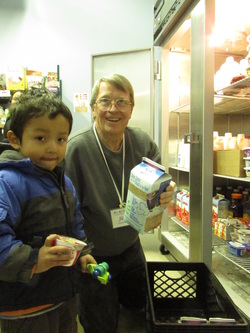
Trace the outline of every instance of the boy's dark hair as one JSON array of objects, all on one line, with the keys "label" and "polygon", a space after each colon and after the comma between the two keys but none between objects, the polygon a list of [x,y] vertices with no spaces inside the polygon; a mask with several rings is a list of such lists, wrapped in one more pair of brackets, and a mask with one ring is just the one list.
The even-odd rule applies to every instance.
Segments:
[{"label": "boy's dark hair", "polygon": [[73,118],[71,113],[68,107],[53,93],[47,89],[43,88],[34,88],[24,92],[18,101],[18,102],[11,105],[11,121],[10,128],[22,143],[22,137],[25,126],[29,120],[35,117],[39,117],[48,114],[49,118],[52,119],[56,117],[59,114],[63,115],[69,122],[69,135],[72,128]]}]

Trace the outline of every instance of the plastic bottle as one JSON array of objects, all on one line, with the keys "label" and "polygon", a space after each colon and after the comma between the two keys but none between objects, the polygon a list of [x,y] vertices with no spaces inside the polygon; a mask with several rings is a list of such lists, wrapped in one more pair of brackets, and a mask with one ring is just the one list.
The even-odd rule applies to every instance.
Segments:
[{"label": "plastic bottle", "polygon": [[241,217],[243,216],[243,212],[242,199],[242,194],[240,193],[232,193],[232,200],[231,204],[229,208],[229,216],[234,218],[237,217]]},{"label": "plastic bottle", "polygon": [[215,195],[220,194],[224,196],[225,196],[224,190],[223,190],[221,186],[216,186],[215,191]]},{"label": "plastic bottle", "polygon": [[179,143],[178,154],[178,159],[177,163],[178,167],[183,168],[184,166],[184,161],[185,163],[184,158],[184,139],[181,139],[183,140]]},{"label": "plastic bottle", "polygon": [[224,148],[224,138],[220,136],[219,136],[217,131],[214,131],[213,134],[213,149],[214,151],[223,150]]},{"label": "plastic bottle", "polygon": [[240,60],[240,74],[245,75],[247,75],[247,71],[248,63],[247,59],[244,59]]},{"label": "plastic bottle", "polygon": [[229,143],[232,137],[232,133],[228,132],[226,134],[225,132],[224,139],[224,150],[229,150]]},{"label": "plastic bottle", "polygon": [[229,140],[228,145],[228,149],[230,150],[234,150],[238,149],[237,138],[238,137],[233,137]]},{"label": "plastic bottle", "polygon": [[221,88],[229,86],[231,81],[233,77],[239,75],[241,70],[239,63],[236,62],[232,56],[228,56],[230,57],[227,57],[225,63],[221,66],[219,71],[216,74],[218,83],[217,83],[220,87]]},{"label": "plastic bottle", "polygon": [[228,210],[230,202],[230,201],[226,199],[223,199],[219,201],[218,208],[218,218],[227,218],[228,216]]},{"label": "plastic bottle", "polygon": [[244,134],[238,134],[237,137],[237,141],[238,149],[242,150],[244,148],[248,146],[248,139],[246,139]]},{"label": "plastic bottle", "polygon": [[244,191],[247,191],[249,194],[249,199],[247,200],[250,200],[250,188],[245,188]]},{"label": "plastic bottle", "polygon": [[188,143],[184,143],[183,147],[184,157],[184,168],[188,170],[190,169],[190,144]]},{"label": "plastic bottle", "polygon": [[232,196],[231,196],[233,192],[233,187],[231,186],[227,186],[225,196],[226,199],[230,201],[231,204]]},{"label": "plastic bottle", "polygon": [[245,190],[243,191],[242,192],[242,203],[243,203],[249,200],[249,192]]}]

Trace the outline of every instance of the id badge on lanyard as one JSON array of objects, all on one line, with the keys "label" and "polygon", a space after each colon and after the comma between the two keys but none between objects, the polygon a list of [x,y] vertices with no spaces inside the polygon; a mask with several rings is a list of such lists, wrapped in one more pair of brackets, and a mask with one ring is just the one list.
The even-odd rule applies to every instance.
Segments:
[{"label": "id badge on lanyard", "polygon": [[110,211],[111,217],[113,228],[113,229],[122,227],[129,226],[129,224],[128,223],[124,221],[124,217],[125,209],[123,206],[123,208],[111,209]]},{"label": "id badge on lanyard", "polygon": [[120,203],[119,208],[112,209],[110,210],[113,229],[126,226],[129,226],[128,223],[124,222],[125,205],[124,198],[124,175],[125,155],[125,137],[123,133],[123,158],[122,179],[122,191],[120,196],[120,194],[117,187],[114,179],[111,172],[108,164],[103,150],[95,128],[95,122],[93,125],[93,129],[99,148],[103,158],[106,166],[111,178],[118,197]]}]

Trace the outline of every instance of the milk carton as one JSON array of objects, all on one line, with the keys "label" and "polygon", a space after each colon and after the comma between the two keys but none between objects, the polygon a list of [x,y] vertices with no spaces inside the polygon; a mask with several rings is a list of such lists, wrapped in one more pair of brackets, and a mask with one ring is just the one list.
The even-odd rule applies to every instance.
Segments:
[{"label": "milk carton", "polygon": [[214,227],[214,234],[220,238],[227,241],[231,240],[231,234],[234,230],[233,226],[230,224],[229,220],[225,219],[220,220],[222,221],[219,220],[215,222]]},{"label": "milk carton", "polygon": [[183,196],[181,212],[182,212],[181,217],[181,221],[188,226],[189,226],[189,198],[190,196],[188,192],[187,194]]},{"label": "milk carton", "polygon": [[160,205],[159,201],[160,195],[166,188],[169,184],[172,178],[169,174],[165,173],[165,167],[145,157],[143,157],[142,162],[131,170],[125,211],[124,220],[135,229],[142,234],[151,230],[160,225],[164,209]]},{"label": "milk carton", "polygon": [[215,222],[219,219],[217,218],[226,218],[228,214],[228,212],[229,200],[225,199],[224,195],[219,194],[215,194],[217,195],[213,197],[212,206],[212,226],[214,227]]},{"label": "milk carton", "polygon": [[186,196],[187,192],[183,191],[181,191],[177,193],[176,204],[176,216],[181,222],[182,220],[182,211],[183,197]]}]

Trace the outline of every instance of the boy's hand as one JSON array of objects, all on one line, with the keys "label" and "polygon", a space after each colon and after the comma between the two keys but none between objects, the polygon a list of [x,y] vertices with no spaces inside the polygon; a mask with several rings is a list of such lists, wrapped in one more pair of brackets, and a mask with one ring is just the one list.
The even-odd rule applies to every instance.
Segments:
[{"label": "boy's hand", "polygon": [[89,254],[86,255],[79,258],[79,262],[81,267],[81,271],[84,273],[89,272],[86,268],[87,264],[97,264],[96,260]]},{"label": "boy's hand", "polygon": [[168,207],[170,203],[173,199],[174,194],[174,190],[176,186],[176,183],[172,181],[171,181],[169,186],[167,187],[165,192],[163,192],[160,196],[160,205],[164,208]]},{"label": "boy's hand", "polygon": [[52,234],[47,237],[43,246],[40,248],[39,252],[38,259],[34,273],[41,273],[46,271],[53,267],[67,265],[65,264],[69,264],[70,260],[74,257],[70,248],[65,246],[62,246],[54,245],[57,238],[58,240],[59,236],[60,235]]}]

